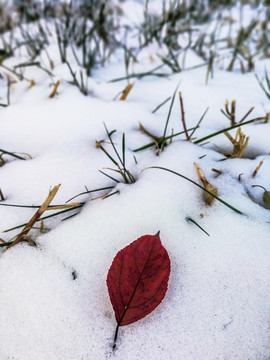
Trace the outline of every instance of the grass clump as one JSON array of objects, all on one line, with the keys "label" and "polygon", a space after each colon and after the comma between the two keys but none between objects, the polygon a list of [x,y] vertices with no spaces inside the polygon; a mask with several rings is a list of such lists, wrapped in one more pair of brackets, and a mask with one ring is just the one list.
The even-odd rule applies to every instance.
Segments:
[{"label": "grass clump", "polygon": [[[122,178],[125,184],[131,184],[135,182],[136,180],[134,176],[132,174],[126,167],[126,152],[125,139],[125,135],[123,132],[122,139],[122,157],[119,153],[112,139],[112,135],[116,130],[109,132],[105,124],[104,124],[107,135],[110,143],[113,149],[116,158],[115,158],[111,155],[109,153],[105,148],[103,145],[104,144],[104,140],[98,141],[96,141],[96,147],[102,150],[110,160],[116,167],[116,169],[109,169],[121,175]],[[107,176],[119,184],[119,180],[118,180],[107,174],[101,171],[105,176]]]},{"label": "grass clump", "polygon": [[234,158],[242,158],[247,147],[249,139],[249,137],[246,137],[246,136],[242,131],[240,126],[237,130],[234,139],[227,131],[223,133],[231,142],[233,146],[233,150],[231,156],[229,157]]}]

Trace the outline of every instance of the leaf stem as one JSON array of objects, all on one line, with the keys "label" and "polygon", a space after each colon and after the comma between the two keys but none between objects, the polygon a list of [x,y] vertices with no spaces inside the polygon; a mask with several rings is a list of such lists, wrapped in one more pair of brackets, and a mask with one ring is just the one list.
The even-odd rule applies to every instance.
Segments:
[{"label": "leaf stem", "polygon": [[117,326],[115,332],[114,341],[113,346],[113,350],[117,349],[116,348],[116,344],[119,330],[120,324],[118,321]]}]

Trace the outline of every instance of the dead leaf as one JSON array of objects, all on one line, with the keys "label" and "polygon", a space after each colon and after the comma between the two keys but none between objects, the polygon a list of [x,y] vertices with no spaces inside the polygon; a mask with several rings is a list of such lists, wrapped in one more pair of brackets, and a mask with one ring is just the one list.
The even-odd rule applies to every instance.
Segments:
[{"label": "dead leaf", "polygon": [[117,325],[114,341],[114,348],[116,343],[119,326],[128,325],[144,317],[155,309],[164,298],[167,288],[168,281],[170,273],[170,260],[166,249],[162,246],[158,232],[156,235],[146,235],[141,237],[117,253],[109,270],[107,278],[107,284],[111,302],[114,308]]}]

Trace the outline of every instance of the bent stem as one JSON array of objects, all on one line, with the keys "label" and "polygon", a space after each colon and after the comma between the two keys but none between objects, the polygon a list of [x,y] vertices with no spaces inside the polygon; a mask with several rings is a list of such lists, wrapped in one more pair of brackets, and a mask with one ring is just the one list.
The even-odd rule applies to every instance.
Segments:
[{"label": "bent stem", "polygon": [[265,191],[267,191],[266,188],[260,185],[252,185],[252,187],[257,187],[261,188]]},{"label": "bent stem", "polygon": [[195,220],[190,217],[186,217],[186,220],[191,222],[193,223],[207,235],[210,237],[209,233],[200,226]]}]

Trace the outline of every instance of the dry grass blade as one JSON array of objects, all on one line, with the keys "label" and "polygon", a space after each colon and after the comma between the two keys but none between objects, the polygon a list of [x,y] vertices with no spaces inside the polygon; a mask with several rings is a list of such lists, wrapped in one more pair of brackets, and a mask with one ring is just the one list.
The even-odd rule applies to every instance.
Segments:
[{"label": "dry grass blade", "polygon": [[51,206],[46,209],[47,211],[50,210],[59,210],[68,209],[79,206],[82,203],[77,202],[75,203],[65,204],[61,205]]},{"label": "dry grass blade", "polygon": [[267,87],[263,85],[263,80],[260,80],[256,74],[255,75],[256,78],[261,88],[269,100],[270,100],[270,80],[267,73],[267,71],[265,68],[265,76]]},{"label": "dry grass blade", "polygon": [[139,130],[141,131],[150,137],[156,142],[159,142],[160,139],[161,138],[153,134],[144,127],[140,121],[139,123]]},{"label": "dry grass blade", "polygon": [[223,173],[221,170],[214,168],[211,169],[211,170],[216,173],[220,175]]},{"label": "dry grass blade", "polygon": [[29,89],[35,86],[36,84],[35,80],[33,79],[30,80]]},{"label": "dry grass blade", "polygon": [[210,193],[208,193],[207,191],[205,194],[205,200],[208,205],[211,205],[214,200],[214,197],[210,194],[211,193],[213,194],[217,196],[218,195],[218,191],[217,188],[207,181],[207,180],[204,175],[202,170],[201,169],[198,165],[199,164],[194,163],[195,168],[198,175],[203,184],[204,188],[210,192]]},{"label": "dry grass blade", "polygon": [[226,130],[224,133],[231,142],[233,145],[233,151],[231,157],[234,158],[242,158],[247,147],[249,139],[242,131],[240,127],[237,130],[237,131],[234,139]]},{"label": "dry grass blade", "polygon": [[54,85],[53,89],[49,96],[49,98],[54,98],[55,94],[56,96],[57,90],[60,84],[60,80],[57,80],[55,84]]},{"label": "dry grass blade", "polygon": [[49,191],[49,193],[47,197],[43,203],[33,216],[25,226],[22,231],[18,234],[12,244],[7,247],[10,248],[14,246],[27,236],[28,232],[29,232],[36,222],[47,209],[51,202],[55,196],[59,189],[61,184],[58,185],[53,187],[53,189]]},{"label": "dry grass blade", "polygon": [[231,105],[231,111],[229,108],[229,102],[230,101],[226,100],[225,105],[225,109],[227,116],[230,120],[231,122],[231,126],[234,126],[236,124],[235,117],[236,100],[232,100]]},{"label": "dry grass blade", "polygon": [[252,175],[252,177],[255,177],[257,174],[259,170],[263,163],[263,161],[262,159],[254,171]]},{"label": "dry grass blade", "polygon": [[198,144],[206,141],[209,139],[226,132],[235,128],[237,128],[241,126],[247,125],[255,122],[263,120],[265,123],[266,119],[266,116],[261,116],[263,117],[258,117],[247,121],[240,124],[235,124],[237,125],[231,126],[229,127],[218,131],[208,135],[195,141],[194,140],[194,144]]},{"label": "dry grass blade", "polygon": [[122,101],[126,100],[126,98],[127,98],[135,83],[134,81],[133,83],[131,83],[127,84],[127,85],[123,91],[121,96],[120,99]]}]

